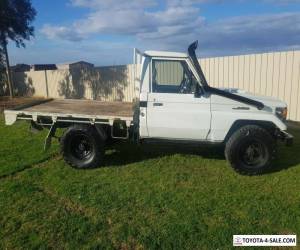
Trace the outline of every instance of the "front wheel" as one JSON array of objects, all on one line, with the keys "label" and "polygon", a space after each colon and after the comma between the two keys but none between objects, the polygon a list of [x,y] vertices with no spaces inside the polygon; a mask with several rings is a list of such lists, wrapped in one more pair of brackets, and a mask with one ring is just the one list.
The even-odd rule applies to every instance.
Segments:
[{"label": "front wheel", "polygon": [[264,128],[254,125],[250,125],[242,127],[238,130],[231,136],[226,144],[225,153],[226,158],[232,166],[234,170],[242,174],[249,175],[258,175],[268,171],[271,166],[271,161],[275,158],[276,148],[276,143],[273,137]]},{"label": "front wheel", "polygon": [[61,145],[61,150],[65,161],[70,165],[75,168],[81,169],[94,168],[99,166],[102,162],[104,151],[104,144],[102,140],[94,127],[86,125],[74,125],[66,130],[63,136],[60,141]]}]

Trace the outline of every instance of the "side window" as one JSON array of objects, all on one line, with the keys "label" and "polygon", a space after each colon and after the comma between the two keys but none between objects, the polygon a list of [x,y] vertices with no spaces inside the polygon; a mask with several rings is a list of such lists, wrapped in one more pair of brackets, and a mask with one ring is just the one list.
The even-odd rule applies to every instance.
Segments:
[{"label": "side window", "polygon": [[195,92],[196,88],[196,84],[198,84],[195,78],[185,61],[158,60],[153,60],[152,67],[152,92],[161,93],[173,93],[190,94]]}]

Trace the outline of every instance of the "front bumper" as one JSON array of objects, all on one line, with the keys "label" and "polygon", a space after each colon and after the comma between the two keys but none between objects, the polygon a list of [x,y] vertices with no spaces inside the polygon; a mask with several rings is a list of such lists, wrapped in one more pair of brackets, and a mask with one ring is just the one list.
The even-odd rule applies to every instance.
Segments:
[{"label": "front bumper", "polygon": [[279,139],[283,141],[286,145],[287,146],[292,146],[294,141],[294,136],[285,131],[280,131],[279,136],[278,134]]}]

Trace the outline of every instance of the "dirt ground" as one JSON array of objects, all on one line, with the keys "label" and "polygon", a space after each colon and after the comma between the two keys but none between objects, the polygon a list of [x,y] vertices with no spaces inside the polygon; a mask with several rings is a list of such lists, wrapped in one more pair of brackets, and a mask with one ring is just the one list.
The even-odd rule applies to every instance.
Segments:
[{"label": "dirt ground", "polygon": [[17,106],[29,103],[33,101],[39,100],[43,100],[43,98],[39,98],[33,97],[35,98],[29,97],[14,97],[11,99],[10,97],[6,96],[1,96],[0,99],[0,113],[4,111],[6,109],[13,108]]}]

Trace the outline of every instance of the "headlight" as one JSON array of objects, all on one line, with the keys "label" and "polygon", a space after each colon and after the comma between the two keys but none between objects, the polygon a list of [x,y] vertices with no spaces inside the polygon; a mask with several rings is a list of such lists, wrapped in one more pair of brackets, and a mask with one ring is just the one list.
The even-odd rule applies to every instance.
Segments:
[{"label": "headlight", "polygon": [[287,109],[285,106],[284,108],[280,107],[281,108],[276,108],[276,114],[278,118],[284,121],[287,119]]}]

